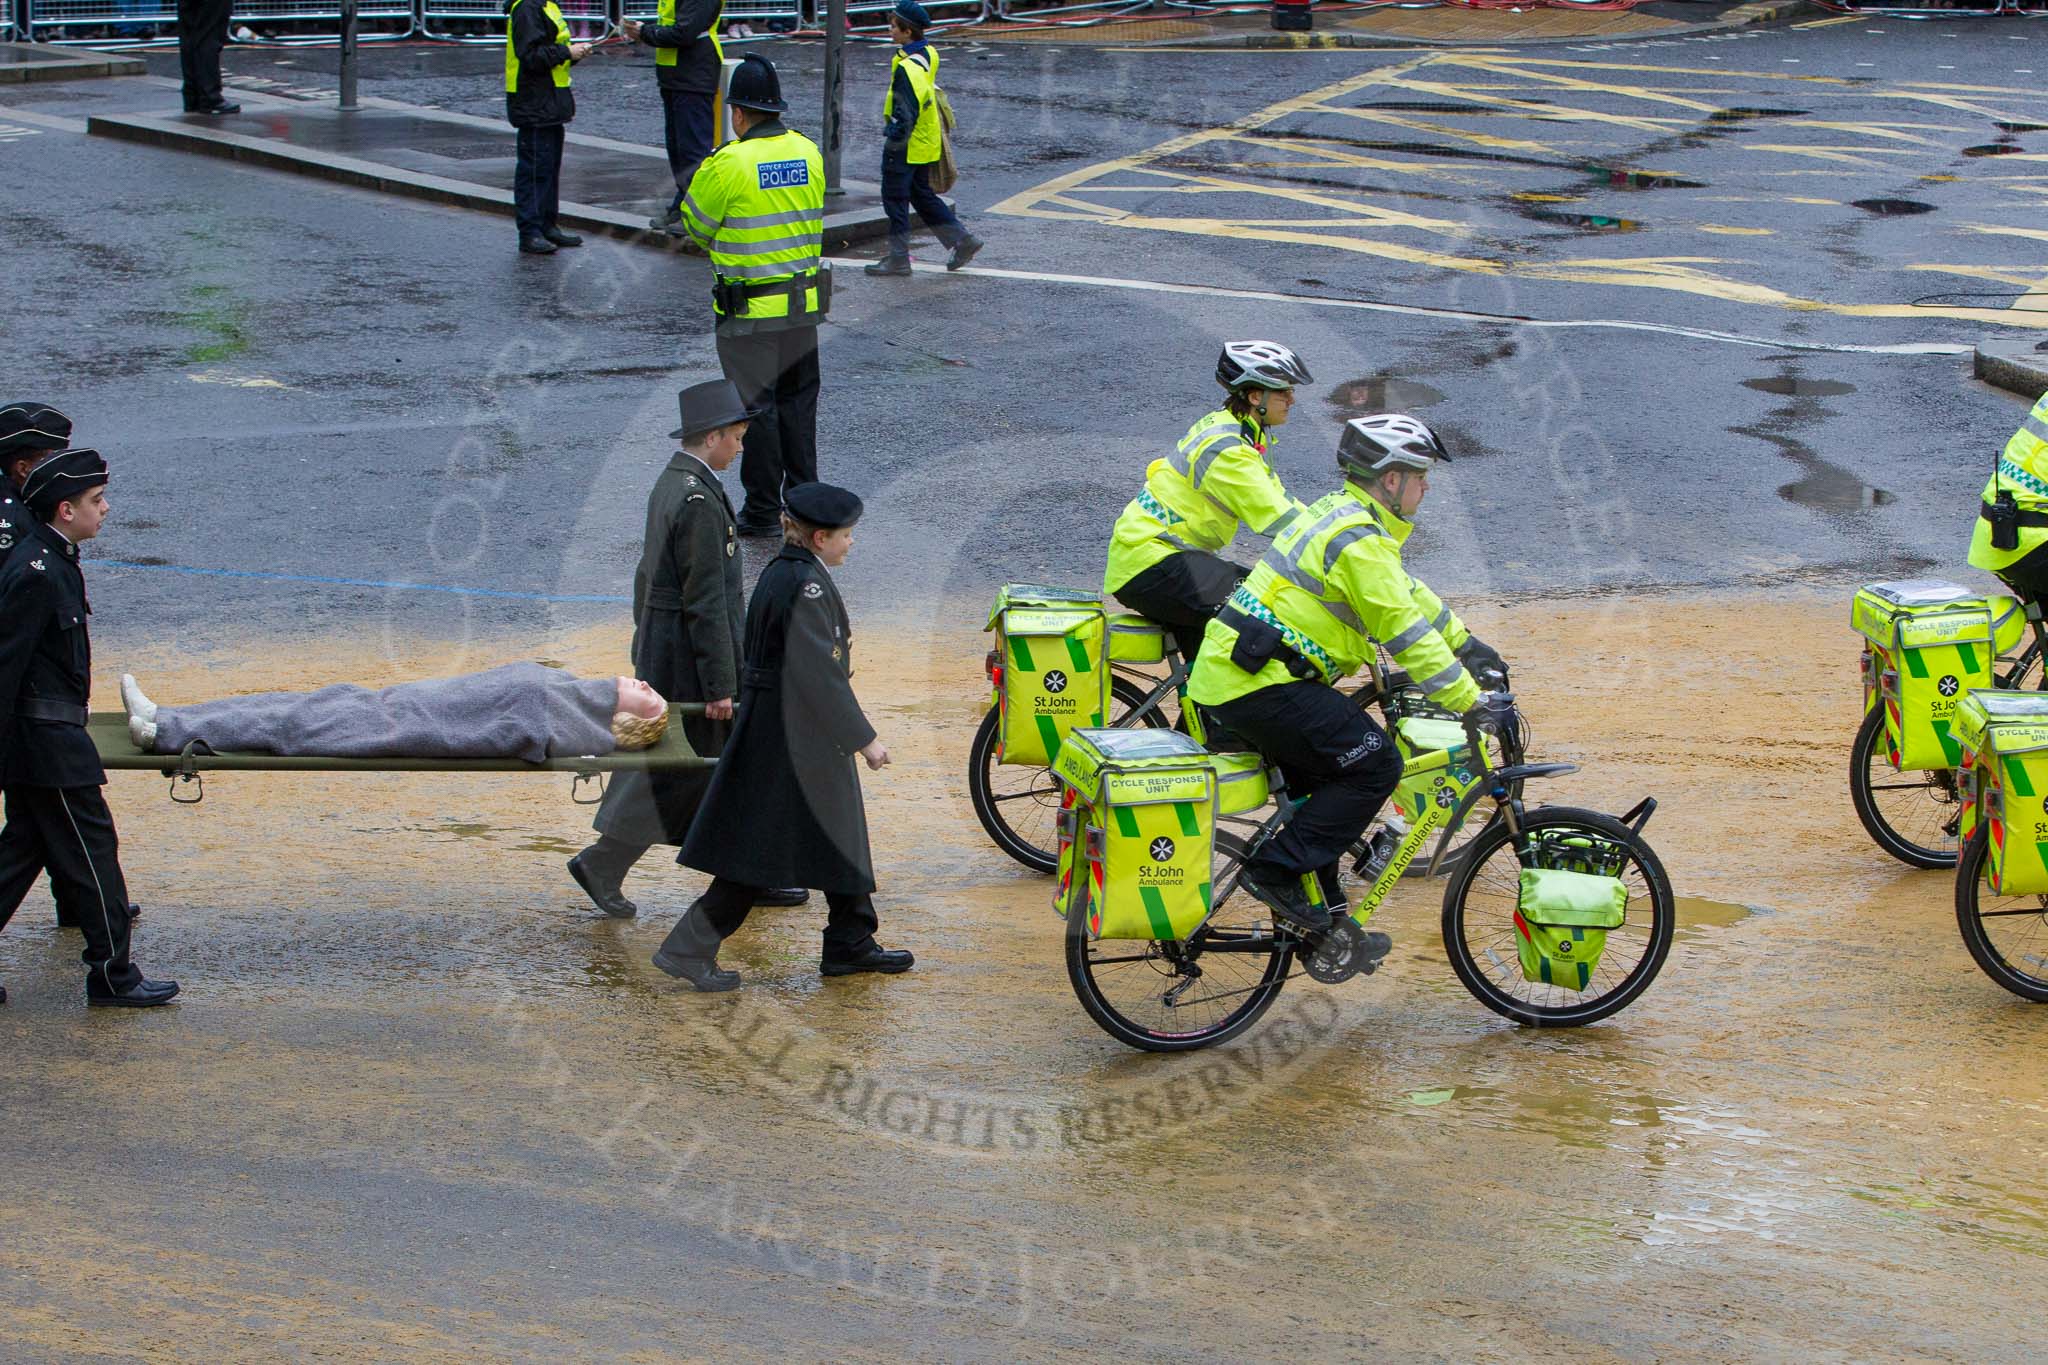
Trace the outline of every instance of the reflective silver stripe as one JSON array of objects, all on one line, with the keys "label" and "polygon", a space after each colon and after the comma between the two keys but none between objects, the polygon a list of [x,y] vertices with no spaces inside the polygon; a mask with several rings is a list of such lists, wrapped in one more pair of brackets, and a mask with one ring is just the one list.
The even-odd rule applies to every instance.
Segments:
[{"label": "reflective silver stripe", "polygon": [[1448,605],[1444,605],[1438,616],[1431,623],[1431,628],[1441,633],[1445,630],[1452,620],[1452,613]]},{"label": "reflective silver stripe", "polygon": [[2044,423],[2041,417],[2031,414],[2023,423],[2022,429],[2037,439],[2048,443],[2048,423]]},{"label": "reflective silver stripe", "polygon": [[1420,683],[1425,693],[1433,694],[1450,685],[1463,670],[1463,664],[1454,661],[1450,666]]},{"label": "reflective silver stripe", "polygon": [[736,215],[726,219],[724,226],[735,229],[754,229],[799,223],[814,222],[822,226],[822,209],[799,209],[785,212],[753,215]]},{"label": "reflective silver stripe", "polygon": [[1392,638],[1384,642],[1384,647],[1391,653],[1397,656],[1432,632],[1435,628],[1429,621],[1419,618],[1408,627]]},{"label": "reflective silver stripe", "polygon": [[1261,558],[1261,562],[1290,584],[1314,596],[1322,607],[1347,627],[1360,634],[1368,634],[1353,607],[1341,600],[1333,601],[1326,599],[1327,586],[1276,548],[1269,548]]},{"label": "reflective silver stripe", "polygon": [[1324,574],[1332,572],[1338,559],[1346,548],[1362,540],[1385,536],[1385,532],[1374,523],[1367,523],[1349,527],[1335,535],[1325,547],[1324,556]]},{"label": "reflective silver stripe", "polygon": [[723,236],[721,228],[721,235],[712,243],[712,249],[726,255],[761,255],[785,251],[800,247],[816,248],[821,245],[822,231],[758,241],[732,241]]},{"label": "reflective silver stripe", "polygon": [[736,264],[717,263],[714,268],[719,276],[730,279],[770,279],[800,275],[816,271],[820,258],[814,255],[809,258],[780,263]]},{"label": "reflective silver stripe", "polygon": [[1222,434],[1211,439],[1197,443],[1197,450],[1190,460],[1196,484],[1202,481],[1218,456],[1240,441],[1227,439]]},{"label": "reflective silver stripe", "polygon": [[1169,531],[1161,531],[1155,535],[1155,539],[1163,541],[1182,551],[1201,553],[1210,553],[1190,543]]},{"label": "reflective silver stripe", "polygon": [[1283,513],[1264,528],[1254,528],[1256,533],[1271,538],[1276,538],[1287,530],[1306,510],[1298,505]]},{"label": "reflective silver stripe", "polygon": [[[719,220],[706,213],[693,197],[685,192],[682,203],[684,208],[698,221],[714,228],[720,226]],[[745,225],[736,220],[732,225],[737,226]]]}]

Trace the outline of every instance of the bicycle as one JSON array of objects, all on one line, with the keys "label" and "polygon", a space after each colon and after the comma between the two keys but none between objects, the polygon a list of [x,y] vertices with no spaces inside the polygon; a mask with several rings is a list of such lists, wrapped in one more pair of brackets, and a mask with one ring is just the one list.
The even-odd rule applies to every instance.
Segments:
[{"label": "bicycle", "polygon": [[[1267,771],[1274,809],[1269,816],[1218,816],[1210,909],[1185,939],[1090,939],[1081,913],[1069,913],[1064,952],[1070,983],[1085,1011],[1110,1036],[1135,1049],[1172,1052],[1210,1047],[1236,1037],[1257,1022],[1295,974],[1333,985],[1378,968],[1364,956],[1361,929],[1434,835],[1440,837],[1428,871],[1439,868],[1452,836],[1481,798],[1495,805],[1458,860],[1445,889],[1441,925],[1446,951],[1461,982],[1486,1007],[1523,1025],[1577,1027],[1606,1018],[1634,1001],[1662,969],[1676,929],[1675,901],[1663,867],[1640,833],[1657,806],[1649,797],[1620,817],[1571,807],[1525,808],[1519,796],[1521,781],[1576,772],[1576,764],[1522,762],[1524,733],[1517,718],[1496,736],[1505,763],[1494,765],[1486,736],[1468,722],[1463,726],[1469,767],[1459,768],[1453,750],[1436,750],[1427,761],[1446,775],[1437,799],[1425,805],[1355,908],[1322,934],[1305,937],[1272,917],[1267,907],[1239,885],[1242,867],[1290,818],[1296,806],[1276,769]],[[1515,937],[1526,932],[1519,910],[1520,873],[1527,868],[1550,868],[1618,878],[1628,891],[1623,926],[1606,932],[1606,949],[1584,990],[1523,980]],[[1323,903],[1315,877],[1303,882],[1312,902]]]},{"label": "bicycle", "polygon": [[[1021,865],[1041,874],[1053,875],[1058,863],[1057,822],[1061,796],[1050,766],[1005,765],[997,760],[1001,708],[992,704],[972,739],[968,763],[968,791],[979,822],[996,846]],[[1111,618],[1111,628],[1147,628],[1161,633],[1164,676],[1150,671],[1151,665],[1110,660],[1109,698],[1103,723],[1110,728],[1150,727],[1179,729],[1198,742],[1207,742],[1199,709],[1189,703],[1184,692],[1190,665],[1177,647],[1171,630],[1132,614]],[[1360,708],[1379,708],[1389,726],[1402,718],[1423,717],[1456,720],[1455,714],[1432,705],[1424,692],[1399,670],[1384,671],[1369,663],[1365,682],[1350,695]],[[990,650],[984,668],[993,689],[1001,692],[1004,661]],[[1432,860],[1425,875],[1454,866],[1461,852],[1454,847],[1444,859]],[[1506,688],[1505,673],[1498,676],[1498,688]]]}]

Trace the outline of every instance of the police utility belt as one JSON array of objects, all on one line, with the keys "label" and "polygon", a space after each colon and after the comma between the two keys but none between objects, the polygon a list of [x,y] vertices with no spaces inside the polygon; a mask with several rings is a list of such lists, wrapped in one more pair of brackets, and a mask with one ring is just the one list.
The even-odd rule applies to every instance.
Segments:
[{"label": "police utility belt", "polygon": [[818,305],[814,315],[822,316],[829,311],[832,289],[832,273],[828,264],[821,263],[817,268],[785,279],[758,283],[716,276],[713,285],[714,302],[719,312],[730,318],[742,318],[750,301],[766,297],[787,296],[789,300],[788,317],[795,318],[811,314],[804,296],[814,287],[818,295]]},{"label": "police utility belt", "polygon": [[1326,673],[1317,663],[1288,643],[1278,622],[1248,613],[1227,602],[1217,613],[1217,620],[1237,632],[1237,640],[1231,655],[1233,664],[1249,674],[1258,673],[1268,661],[1279,660],[1291,675],[1302,681],[1326,681]]},{"label": "police utility belt", "polygon": [[82,727],[87,726],[89,715],[87,706],[32,698],[18,700],[14,707],[14,716],[22,718],[56,722]]}]

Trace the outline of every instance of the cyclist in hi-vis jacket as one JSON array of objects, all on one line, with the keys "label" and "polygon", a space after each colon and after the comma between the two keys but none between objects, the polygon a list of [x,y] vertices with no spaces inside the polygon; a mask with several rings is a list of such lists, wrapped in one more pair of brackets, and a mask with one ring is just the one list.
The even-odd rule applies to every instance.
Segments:
[{"label": "cyclist in hi-vis jacket", "polygon": [[[1412,416],[1384,414],[1350,420],[1342,434],[1338,460],[1346,484],[1302,510],[1212,620],[1189,681],[1189,697],[1281,769],[1291,796],[1308,795],[1287,824],[1244,865],[1244,885],[1281,919],[1310,932],[1330,926],[1329,909],[1311,904],[1300,884],[1304,874],[1318,873],[1327,892],[1336,886],[1337,861],[1358,841],[1398,783],[1403,765],[1393,741],[1334,682],[1358,670],[1383,645],[1436,704],[1460,713],[1508,705],[1500,694],[1482,694],[1472,673],[1503,669],[1499,655],[1475,638],[1431,590],[1404,570],[1401,553],[1434,464],[1449,458],[1435,432]],[[1392,945],[1386,934],[1368,933],[1366,953],[1376,960]]]},{"label": "cyclist in hi-vis jacket", "polygon": [[2048,394],[2044,394],[2006,445],[1983,492],[1980,513],[1974,527],[1967,559],[1971,566],[1993,572],[2019,595],[2036,604],[2048,600],[2048,511]]},{"label": "cyclist in hi-vis jacket", "polygon": [[1270,465],[1271,429],[1286,422],[1296,385],[1312,382],[1310,372],[1290,348],[1268,341],[1227,342],[1219,359],[1215,378],[1229,393],[1225,406],[1197,420],[1170,455],[1151,462],[1144,487],[1117,518],[1103,588],[1124,606],[1172,629],[1184,654],[1199,646],[1202,630],[1248,570],[1222,557],[1243,523],[1260,536],[1275,537],[1300,510]]}]

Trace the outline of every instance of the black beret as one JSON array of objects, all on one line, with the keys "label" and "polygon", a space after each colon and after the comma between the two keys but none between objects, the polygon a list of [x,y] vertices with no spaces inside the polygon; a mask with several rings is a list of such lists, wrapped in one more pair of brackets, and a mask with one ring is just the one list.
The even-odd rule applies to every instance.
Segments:
[{"label": "black beret", "polygon": [[857,495],[845,489],[824,483],[813,482],[796,485],[785,493],[785,504],[791,516],[828,531],[853,526],[863,514],[863,503]]},{"label": "black beret", "polygon": [[0,453],[9,459],[34,450],[62,450],[70,444],[72,422],[63,413],[45,404],[30,402],[17,402],[0,407]]},{"label": "black beret", "polygon": [[62,451],[45,459],[31,471],[21,493],[21,500],[38,519],[47,520],[61,502],[77,497],[108,482],[108,465],[96,450],[82,448]]}]

